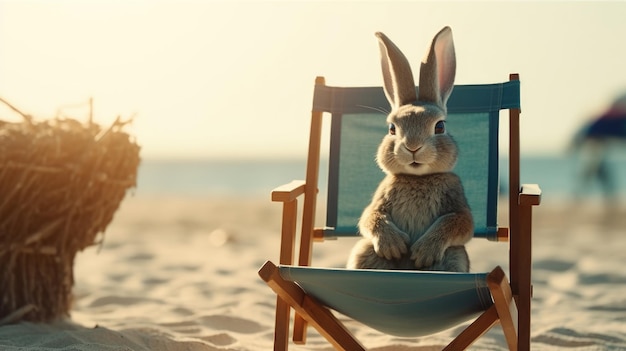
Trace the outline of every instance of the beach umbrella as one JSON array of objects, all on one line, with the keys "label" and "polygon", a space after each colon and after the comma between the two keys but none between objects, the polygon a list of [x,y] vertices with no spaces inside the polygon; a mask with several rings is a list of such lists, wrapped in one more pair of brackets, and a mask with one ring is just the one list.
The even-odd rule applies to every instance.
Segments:
[{"label": "beach umbrella", "polygon": [[598,139],[619,138],[626,139],[626,94],[619,98],[610,106],[608,110],[590,122],[582,131],[582,136],[586,138]]}]

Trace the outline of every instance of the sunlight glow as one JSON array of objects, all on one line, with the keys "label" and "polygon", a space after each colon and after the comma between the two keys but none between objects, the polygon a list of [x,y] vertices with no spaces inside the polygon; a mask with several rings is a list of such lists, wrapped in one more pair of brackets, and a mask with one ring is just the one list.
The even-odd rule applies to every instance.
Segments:
[{"label": "sunlight glow", "polygon": [[[315,76],[324,75],[330,85],[382,85],[374,31],[384,31],[405,53],[415,67],[423,55],[433,35],[446,24],[452,27],[457,48],[457,83],[505,81],[512,71],[520,73],[523,90],[522,152],[535,153],[561,153],[577,129],[626,87],[623,65],[626,60],[626,48],[613,39],[626,32],[626,3],[574,2],[297,2],[107,1],[0,1],[0,96],[38,118],[52,118],[61,106],[86,102],[93,96],[96,121],[107,124],[119,115],[127,117],[137,114],[132,128],[145,157],[211,157],[216,158],[305,157],[312,89]],[[79,119],[88,113],[80,108],[66,112]],[[0,108],[0,119],[16,117]]]}]

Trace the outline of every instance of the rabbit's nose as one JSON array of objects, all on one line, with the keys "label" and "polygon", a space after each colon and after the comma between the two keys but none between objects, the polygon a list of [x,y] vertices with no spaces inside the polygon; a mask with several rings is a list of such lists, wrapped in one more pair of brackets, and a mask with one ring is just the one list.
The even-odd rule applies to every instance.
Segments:
[{"label": "rabbit's nose", "polygon": [[422,147],[422,146],[413,147],[406,145],[405,144],[405,148],[410,152],[414,154],[419,151]]}]

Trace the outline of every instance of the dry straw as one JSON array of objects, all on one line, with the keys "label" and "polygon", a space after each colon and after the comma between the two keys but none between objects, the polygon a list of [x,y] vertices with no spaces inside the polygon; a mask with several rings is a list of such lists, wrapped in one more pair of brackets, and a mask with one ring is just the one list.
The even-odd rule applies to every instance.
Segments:
[{"label": "dry straw", "polygon": [[117,119],[109,128],[103,129],[93,122],[81,123],[73,119],[56,118],[38,123],[1,99],[5,104],[23,116],[23,122],[15,123],[0,121],[0,268],[0,325],[24,320],[29,321],[44,322],[68,315],[71,306],[74,258],[77,252],[98,243],[128,190],[136,186],[136,176],[139,163],[139,145],[123,130],[126,123]]}]

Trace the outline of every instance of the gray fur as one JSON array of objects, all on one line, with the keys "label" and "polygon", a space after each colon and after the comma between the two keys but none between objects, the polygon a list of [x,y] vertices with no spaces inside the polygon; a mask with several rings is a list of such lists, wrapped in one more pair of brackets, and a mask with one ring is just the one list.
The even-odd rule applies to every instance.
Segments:
[{"label": "gray fur", "polygon": [[435,125],[446,118],[446,102],[452,90],[455,72],[455,58],[451,30],[446,27],[433,39],[427,62],[423,63],[420,73],[420,98],[415,101],[406,101],[407,97],[416,99],[412,76],[407,77],[411,70],[405,57],[391,41],[381,33],[377,33],[380,43],[385,91],[393,109],[386,120],[396,126],[396,135],[389,134],[384,137],[378,150],[376,161],[386,175],[374,195],[372,201],[364,211],[359,222],[360,233],[363,237],[352,250],[348,264],[348,268],[447,270],[469,272],[469,259],[464,246],[473,236],[473,221],[460,180],[452,171],[457,159],[458,151],[453,138],[447,133],[435,134]]}]

